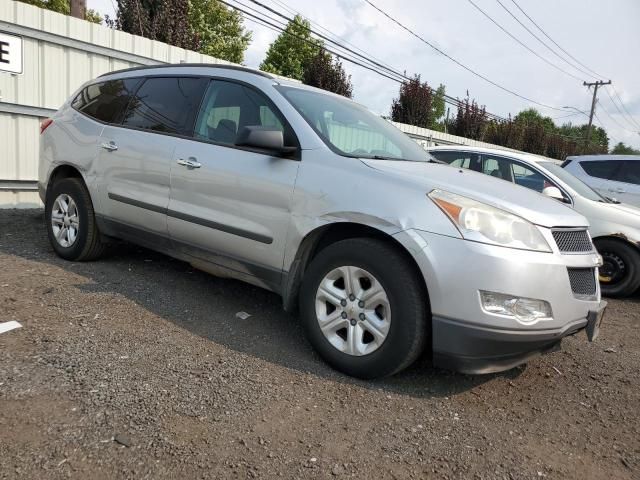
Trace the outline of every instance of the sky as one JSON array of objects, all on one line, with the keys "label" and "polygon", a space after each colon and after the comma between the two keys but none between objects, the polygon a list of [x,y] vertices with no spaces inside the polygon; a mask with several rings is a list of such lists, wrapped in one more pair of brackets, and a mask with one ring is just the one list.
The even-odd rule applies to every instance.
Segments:
[{"label": "sky", "polygon": [[[587,67],[602,75],[597,79],[610,80],[632,119],[619,104],[617,110],[608,94],[616,98],[611,86],[599,89],[594,123],[604,127],[610,136],[610,147],[619,141],[640,149],[640,66],[637,57],[640,47],[640,0],[514,0],[370,0],[378,7],[455,59],[495,82],[532,100],[561,109],[555,110],[541,107],[503,91],[466,71],[407,32],[362,0],[259,0],[291,17],[284,6],[300,13],[311,21],[315,30],[320,25],[398,71],[411,75],[418,74],[432,86],[445,85],[447,94],[463,99],[467,94],[490,112],[505,117],[532,106],[560,124],[564,122],[587,123],[588,117],[567,107],[588,111],[591,105],[592,92],[581,83],[595,80],[561,60],[531,35],[502,8],[501,3],[550,46],[555,47],[516,7],[516,3],[560,46]],[[346,72],[352,76],[354,99],[379,114],[389,115],[392,99],[398,96],[399,84],[355,65],[343,61]],[[277,33],[246,18],[245,27],[253,32],[253,39],[245,54],[245,65],[257,68]],[[473,6],[472,1],[514,36],[549,62],[579,77],[574,78],[549,65],[512,39]],[[88,7],[113,17],[116,0],[87,0]],[[576,64],[557,48],[557,54]],[[254,7],[249,0],[238,1]]]}]

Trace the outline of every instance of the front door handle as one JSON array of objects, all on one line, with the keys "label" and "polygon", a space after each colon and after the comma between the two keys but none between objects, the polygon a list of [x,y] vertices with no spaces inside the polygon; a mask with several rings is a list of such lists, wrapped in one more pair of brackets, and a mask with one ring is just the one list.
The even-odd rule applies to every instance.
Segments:
[{"label": "front door handle", "polygon": [[202,165],[195,158],[191,157],[188,159],[179,159],[177,160],[177,164],[191,168],[189,169],[200,168]]},{"label": "front door handle", "polygon": [[113,151],[118,150],[118,146],[112,141],[108,143],[105,143],[107,142],[101,144],[101,147],[109,151]]}]

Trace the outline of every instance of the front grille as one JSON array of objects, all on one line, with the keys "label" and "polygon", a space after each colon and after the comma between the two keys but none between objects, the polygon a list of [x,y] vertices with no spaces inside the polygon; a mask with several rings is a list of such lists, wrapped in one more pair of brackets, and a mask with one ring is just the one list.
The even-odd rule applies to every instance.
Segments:
[{"label": "front grille", "polygon": [[571,288],[574,295],[584,297],[592,297],[596,295],[596,289],[595,268],[567,268],[568,271]]},{"label": "front grille", "polygon": [[564,253],[574,253],[589,252],[593,251],[593,245],[589,236],[586,230],[553,230],[552,233],[554,239],[560,251]]}]

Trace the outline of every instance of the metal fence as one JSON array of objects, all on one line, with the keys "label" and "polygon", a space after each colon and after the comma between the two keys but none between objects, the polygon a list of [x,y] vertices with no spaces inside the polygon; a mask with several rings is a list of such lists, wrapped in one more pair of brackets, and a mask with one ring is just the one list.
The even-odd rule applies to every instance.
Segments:
[{"label": "metal fence", "polygon": [[[82,83],[106,72],[138,65],[190,62],[229,64],[225,61],[105,27],[72,17],[11,0],[0,0],[0,31],[20,36],[23,44],[23,74],[0,73],[0,207],[31,207],[41,205],[37,193],[37,175],[40,120],[52,114]],[[444,144],[490,145],[443,133],[401,124],[395,125],[424,146]]]}]

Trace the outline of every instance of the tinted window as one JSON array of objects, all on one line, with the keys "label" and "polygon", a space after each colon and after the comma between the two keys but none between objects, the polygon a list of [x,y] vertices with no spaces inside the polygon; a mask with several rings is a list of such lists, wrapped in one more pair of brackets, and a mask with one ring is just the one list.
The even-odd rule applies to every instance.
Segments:
[{"label": "tinted window", "polygon": [[615,173],[619,166],[619,161],[583,161],[579,164],[585,171],[589,176],[605,179],[610,179]]},{"label": "tinted window", "polygon": [[639,185],[640,185],[640,161],[624,160],[619,162],[622,164],[620,169],[615,175],[612,179],[617,181]]},{"label": "tinted window", "polygon": [[123,80],[116,80],[93,84],[86,87],[78,94],[71,104],[73,108],[84,113],[89,116],[98,120],[108,123],[119,123],[122,117],[122,113],[126,107],[131,97],[132,93],[140,79],[125,79]]},{"label": "tinted window", "polygon": [[283,131],[285,146],[297,146],[297,141],[292,130],[281,117],[270,100],[253,89],[237,83],[216,80],[211,82],[200,110],[194,131],[194,137],[201,139],[223,144],[234,145],[239,131],[245,126],[260,126],[276,128]]},{"label": "tinted window", "polygon": [[131,100],[123,122],[125,126],[175,134],[190,135],[192,130],[194,116],[200,103],[206,80],[198,78],[180,77],[147,78],[137,91],[135,97]]},{"label": "tinted window", "polygon": [[454,167],[461,168],[470,169],[478,171],[479,169],[479,158],[478,154],[466,152],[446,151],[431,151],[430,154],[439,160],[449,164]]}]

